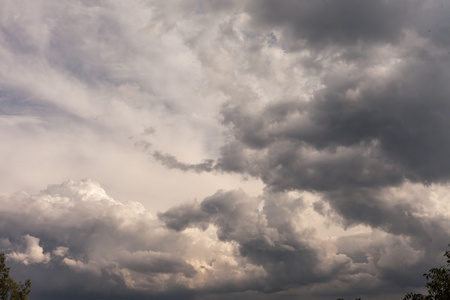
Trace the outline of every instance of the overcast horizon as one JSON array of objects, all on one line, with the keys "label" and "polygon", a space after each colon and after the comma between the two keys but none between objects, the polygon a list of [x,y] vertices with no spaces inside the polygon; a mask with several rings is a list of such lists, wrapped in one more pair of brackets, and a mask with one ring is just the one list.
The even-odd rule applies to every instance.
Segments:
[{"label": "overcast horizon", "polygon": [[30,300],[77,299],[193,299],[197,300],[280,299],[327,300],[334,299],[395,300],[412,291],[424,291],[423,273],[446,262],[442,256],[450,240],[450,2],[444,0],[378,1],[199,0],[173,1],[0,1],[0,218],[0,252],[5,252],[14,280],[32,279]]}]

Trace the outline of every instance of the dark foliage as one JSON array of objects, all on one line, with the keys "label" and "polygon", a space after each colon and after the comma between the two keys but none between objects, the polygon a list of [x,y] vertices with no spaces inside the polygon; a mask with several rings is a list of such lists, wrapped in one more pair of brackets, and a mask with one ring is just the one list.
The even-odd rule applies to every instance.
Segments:
[{"label": "dark foliage", "polygon": [[450,299],[450,251],[446,251],[444,255],[447,259],[447,266],[443,266],[436,268],[432,268],[429,272],[424,274],[427,281],[425,285],[427,287],[429,295],[424,295],[417,293],[410,293],[404,296],[404,300],[446,300]]},{"label": "dark foliage", "polygon": [[16,283],[9,275],[10,268],[6,266],[5,261],[5,257],[4,253],[0,253],[0,294],[1,300],[27,300],[28,296],[31,291],[31,280],[26,280],[23,284],[22,282]]}]

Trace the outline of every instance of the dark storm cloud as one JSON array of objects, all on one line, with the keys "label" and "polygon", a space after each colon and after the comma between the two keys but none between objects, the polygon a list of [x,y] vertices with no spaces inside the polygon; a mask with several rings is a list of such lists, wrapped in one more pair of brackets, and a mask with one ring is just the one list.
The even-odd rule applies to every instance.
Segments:
[{"label": "dark storm cloud", "polygon": [[[306,101],[300,96],[290,95],[285,99],[274,101],[255,109],[248,101],[230,98],[222,107],[223,124],[231,128],[229,141],[221,147],[221,156],[215,164],[211,161],[206,168],[240,173],[260,178],[270,191],[308,191],[319,192],[334,211],[341,215],[344,227],[362,224],[396,235],[409,237],[417,244],[428,244],[427,252],[435,254],[446,245],[440,241],[449,239],[446,219],[421,217],[420,205],[424,200],[416,195],[400,196],[388,192],[389,188],[400,187],[409,182],[421,184],[447,184],[450,178],[450,136],[447,131],[450,126],[450,90],[447,83],[450,79],[450,57],[446,48],[433,37],[418,31],[419,22],[408,19],[411,13],[420,13],[420,9],[428,9],[426,5],[412,8],[405,2],[380,1],[366,6],[354,1],[344,1],[339,8],[327,10],[338,2],[319,1],[314,3],[300,2],[287,4],[283,2],[274,8],[274,2],[255,2],[248,11],[258,26],[276,26],[311,43],[307,48],[320,54],[312,54],[319,69],[323,72],[320,78],[323,86]],[[178,230],[191,226],[204,228],[208,222],[215,224],[216,219],[200,205],[170,210],[161,216],[168,227]],[[164,164],[184,170],[199,170],[199,166],[180,163],[175,157],[164,156]],[[261,247],[257,242],[241,242],[241,250]],[[335,49],[336,56],[325,56],[327,49]],[[326,48],[318,50],[318,42]],[[382,23],[381,14],[388,20]]]},{"label": "dark storm cloud", "polygon": [[[270,186],[281,189],[304,189],[323,190],[350,187],[379,187],[400,184],[405,179],[426,183],[445,182],[449,179],[450,161],[446,154],[450,149],[450,138],[448,134],[450,106],[448,85],[450,60],[447,49],[442,47],[443,43],[432,34],[434,28],[442,35],[449,30],[448,22],[443,21],[444,13],[450,8],[443,2],[420,3],[401,1],[376,1],[368,3],[349,1],[279,1],[255,1],[249,7],[249,12],[257,26],[267,28],[278,27],[282,31],[311,43],[306,49],[321,52],[332,46],[338,54],[333,63],[341,63],[351,69],[335,75],[326,61],[316,61],[324,69],[323,83],[325,88],[317,92],[308,104],[296,101],[275,104],[267,107],[260,113],[248,113],[243,105],[225,105],[223,111],[225,124],[232,124],[236,140],[223,147],[220,164],[226,170],[256,173]],[[371,58],[370,49],[365,47],[373,42],[392,46],[392,54],[403,61],[397,65],[395,76],[388,75],[380,84],[378,75],[370,74],[370,69],[389,61],[390,57],[377,56]],[[407,31],[412,31],[427,40],[429,44],[410,44],[405,36]],[[252,157],[245,153],[246,149],[261,149],[266,151],[261,160],[258,151]],[[319,152],[316,159],[308,157],[303,150],[309,147]],[[316,49],[316,42],[326,42],[327,48]],[[356,101],[349,95],[356,90],[358,94]],[[253,162],[245,162],[242,156]],[[339,151],[348,153],[340,156]]]},{"label": "dark storm cloud", "polygon": [[[396,234],[419,234],[424,233],[419,222],[406,207],[399,207],[393,211],[383,209],[384,201],[390,201],[373,195],[378,195],[377,188],[401,185],[406,180],[427,184],[433,182],[448,182],[450,161],[446,155],[450,150],[450,138],[448,134],[450,108],[448,98],[448,56],[431,57],[426,49],[415,49],[405,63],[399,66],[399,75],[387,81],[380,87],[364,86],[361,82],[370,82],[371,78],[362,76],[341,86],[333,86],[333,77],[329,77],[329,86],[316,94],[315,99],[306,105],[291,102],[285,110],[286,104],[268,106],[259,114],[247,114],[245,109],[224,107],[225,121],[233,125],[236,140],[223,147],[219,164],[226,170],[246,173],[260,177],[271,188],[277,190],[312,190],[325,192],[330,202],[345,218],[375,226],[387,223]],[[350,99],[347,92],[353,87],[358,88],[360,94],[357,100]],[[258,124],[256,131],[252,129]]]},{"label": "dark storm cloud", "polygon": [[[327,41],[327,47],[305,46],[318,68],[322,70],[321,80],[323,85],[307,102],[295,95],[277,102],[269,104],[260,111],[247,108],[245,100],[230,100],[222,106],[223,123],[232,128],[233,139],[221,147],[221,156],[216,163],[210,159],[198,164],[182,163],[173,155],[155,152],[153,157],[168,167],[197,172],[220,170],[243,173],[261,178],[268,186],[277,190],[311,190],[322,191],[343,188],[373,188],[398,185],[407,180],[424,183],[445,182],[449,179],[450,161],[446,155],[450,149],[450,139],[446,131],[450,125],[447,116],[450,111],[448,82],[450,58],[448,50],[439,48],[439,44],[426,45],[426,39],[418,44],[419,37],[412,36],[411,32],[427,39],[418,28],[427,22],[434,23],[430,19],[413,21],[411,15],[430,16],[435,6],[414,4],[404,1],[381,1],[366,3],[355,1],[275,2],[260,1],[248,3],[247,11],[257,25],[266,28],[279,27],[312,42]],[[440,16],[436,25],[445,30]],[[328,53],[329,49],[334,49],[335,57]],[[341,70],[332,70],[337,66],[343,66]]]},{"label": "dark storm cloud", "polygon": [[419,2],[419,6],[411,7],[409,19],[412,28],[419,34],[433,43],[441,47],[448,47],[450,44],[449,31],[450,33],[450,25],[447,19],[447,17],[450,12],[450,4],[446,1],[433,0],[435,1]]},{"label": "dark storm cloud", "polygon": [[[229,104],[223,107],[224,122],[233,126],[235,140],[224,146],[219,164],[224,170],[245,171],[252,175],[256,173],[271,187],[283,189],[305,189],[324,190],[342,187],[367,187],[397,185],[405,179],[427,183],[448,181],[450,174],[450,161],[446,154],[450,149],[450,137],[447,132],[450,122],[447,116],[450,112],[449,89],[446,83],[450,78],[448,70],[450,63],[449,56],[445,54],[434,55],[426,49],[414,49],[395,72],[399,73],[380,84],[370,85],[371,81],[376,82],[378,78],[372,78],[363,68],[359,77],[339,79],[345,82],[337,86],[332,75],[325,79],[327,87],[317,93],[309,104],[290,102],[286,110],[287,103],[267,105],[260,113],[248,113],[244,104]],[[351,99],[351,90],[357,90],[358,99]]]},{"label": "dark storm cloud", "polygon": [[198,227],[205,229],[209,226],[210,216],[203,212],[198,204],[193,204],[189,203],[174,207],[167,211],[163,213],[159,213],[158,216],[165,224],[168,228],[178,231],[182,231],[193,224]]},{"label": "dark storm cloud", "polygon": [[195,226],[205,229],[205,225],[212,223],[219,227],[218,235],[219,239],[226,241],[236,239],[251,232],[256,232],[259,220],[258,213],[258,203],[255,198],[250,201],[245,201],[251,199],[242,191],[226,192],[220,191],[204,200],[200,203],[185,204],[172,208],[165,212],[158,215],[160,219],[164,221],[169,228],[180,231],[188,227]]},{"label": "dark storm cloud", "polygon": [[[183,231],[191,226],[206,230],[209,225],[214,225],[217,229],[217,237],[224,242],[237,242],[239,256],[263,268],[267,275],[256,282],[251,281],[246,284],[247,289],[269,293],[289,288],[325,283],[335,280],[335,289],[318,290],[313,294],[331,297],[341,293],[348,296],[357,293],[354,286],[363,286],[366,295],[393,291],[393,284],[399,292],[407,286],[422,284],[415,274],[419,274],[431,264],[438,264],[445,242],[450,238],[447,229],[450,224],[446,218],[427,218],[414,216],[423,213],[406,202],[387,203],[383,200],[363,199],[378,191],[374,190],[358,195],[329,195],[332,211],[346,216],[346,226],[352,226],[351,221],[355,224],[366,224],[375,229],[375,233],[369,234],[351,235],[338,239],[336,243],[337,253],[344,255],[340,260],[328,261],[323,255],[323,249],[310,244],[314,239],[314,233],[307,227],[299,227],[299,220],[305,212],[306,204],[301,198],[290,198],[282,194],[266,194],[261,198],[250,198],[241,191],[219,192],[199,203],[195,202],[174,207],[158,216],[171,229]],[[379,195],[380,198],[391,198],[391,202],[398,201],[395,193],[389,195]],[[333,215],[328,215],[326,210],[320,211],[326,218],[333,219]],[[229,291],[238,288],[230,286]],[[422,200],[417,195],[417,202]]]},{"label": "dark storm cloud", "polygon": [[[437,265],[442,264],[442,251],[436,249],[440,248],[428,242],[420,241],[408,241],[403,235],[395,235],[390,238],[386,237],[376,243],[372,243],[362,235],[356,235],[352,236],[346,236],[338,238],[335,244],[338,249],[338,253],[343,253],[352,258],[354,262],[359,262],[362,267],[370,260],[376,265],[379,273],[378,278],[391,284],[391,289],[395,286],[399,287],[412,286],[419,286],[423,284],[423,280],[415,276],[423,270],[427,270],[429,261]],[[412,247],[403,247],[407,243],[411,243]],[[438,233],[436,239],[440,238]],[[372,239],[377,238],[373,235]]]},{"label": "dark storm cloud", "polygon": [[270,104],[255,112],[249,112],[244,104],[230,102],[223,107],[224,122],[232,128],[234,139],[222,147],[221,157],[217,163],[223,170],[248,174],[262,179],[269,189],[275,191],[306,190],[320,192],[333,209],[343,217],[342,222],[345,226],[364,224],[397,235],[407,235],[418,244],[430,245],[426,250],[434,254],[443,249],[450,236],[447,229],[448,223],[445,219],[432,219],[420,216],[420,204],[425,200],[413,194],[399,198],[386,192],[391,187],[400,187],[408,181],[426,185],[433,183],[448,184],[450,177],[450,136],[447,131],[450,126],[450,91],[448,87],[450,63],[448,54],[442,51],[411,47],[403,50],[408,54],[392,73],[381,79],[370,71],[365,62],[355,62],[360,74],[352,77],[344,73],[337,77],[331,74],[324,77],[325,88],[315,93],[313,99],[307,103],[292,101]]},{"label": "dark storm cloud", "polygon": [[375,189],[362,189],[344,189],[339,191],[324,193],[324,200],[329,202],[334,211],[345,217],[344,222],[344,226],[351,226],[357,224],[366,224],[373,228],[377,228],[395,235],[400,235],[409,236],[415,245],[420,245],[431,250],[434,246],[440,248],[444,246],[442,241],[450,240],[450,234],[447,229],[449,224],[447,219],[438,217],[430,218],[421,216],[421,207],[414,204],[425,201],[418,195],[411,194],[404,198]]},{"label": "dark storm cloud", "polygon": [[253,1],[248,8],[255,25],[267,29],[280,29],[284,34],[285,41],[280,42],[291,48],[298,48],[298,41],[322,46],[331,44],[346,45],[362,42],[393,41],[402,33],[403,26],[407,20],[408,8],[418,3],[409,4],[405,1],[376,1],[364,2],[356,0],[334,1],[330,0],[320,1],[273,1],[267,0],[265,1]]},{"label": "dark storm cloud", "polygon": [[146,274],[151,273],[164,273],[168,274],[173,273],[182,273],[187,277],[191,277],[196,274],[196,270],[189,264],[179,258],[174,256],[167,253],[160,253],[148,251],[139,251],[131,253],[126,252],[120,257],[119,262],[122,266],[138,272]]},{"label": "dark storm cloud", "polygon": [[241,191],[233,191],[231,192],[219,192],[199,203],[184,204],[159,214],[159,218],[165,222],[166,226],[178,231],[183,230],[188,227],[198,227],[204,230],[211,224],[217,226],[217,236],[222,241],[228,242],[233,241],[238,243],[239,254],[254,264],[262,266],[267,273],[266,279],[258,285],[254,283],[247,288],[268,292],[278,291],[292,285],[306,285],[310,283],[324,281],[334,273],[343,268],[344,264],[337,263],[327,272],[321,273],[318,269],[319,257],[318,250],[310,246],[307,241],[309,234],[307,230],[303,232],[298,230],[292,223],[293,217],[298,215],[303,210],[303,203],[301,199],[290,199],[284,196],[275,194],[265,196],[261,211],[257,208],[262,204],[261,199],[248,197]]},{"label": "dark storm cloud", "polygon": [[[400,270],[380,263],[380,278],[399,286],[411,284],[416,281],[409,275],[425,268],[424,261],[438,256],[450,239],[448,218],[423,214],[426,196],[414,193],[398,195],[392,188],[403,189],[405,184],[414,183],[421,185],[439,184],[448,185],[450,177],[450,136],[447,131],[450,126],[450,90],[447,83],[450,79],[450,60],[445,38],[439,40],[426,27],[437,27],[441,36],[448,24],[437,11],[438,1],[412,7],[412,3],[381,1],[368,4],[355,1],[276,2],[253,2],[249,11],[256,28],[278,28],[277,44],[287,46],[290,52],[309,50],[311,61],[300,62],[312,75],[320,77],[322,87],[314,92],[306,102],[302,96],[289,95],[255,109],[251,101],[232,99],[222,106],[223,123],[231,129],[230,141],[222,146],[217,165],[222,170],[260,177],[270,191],[311,191],[320,193],[323,201],[330,205],[332,214],[337,213],[345,227],[363,224],[398,237],[407,237],[413,248],[410,265]],[[356,247],[347,254],[356,262],[365,262],[369,252]],[[410,17],[415,14],[421,16],[419,21]],[[377,261],[378,254],[372,252],[371,256]],[[315,65],[314,70],[310,68],[312,61]],[[449,9],[444,4],[443,11]],[[423,254],[421,259],[413,260]],[[319,212],[320,203],[316,203]]]}]

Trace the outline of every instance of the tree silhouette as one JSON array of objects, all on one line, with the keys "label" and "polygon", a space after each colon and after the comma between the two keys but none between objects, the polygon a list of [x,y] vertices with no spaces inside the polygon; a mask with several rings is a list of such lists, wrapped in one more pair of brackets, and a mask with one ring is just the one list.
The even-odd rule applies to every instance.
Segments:
[{"label": "tree silhouette", "polygon": [[450,300],[450,251],[445,251],[444,255],[447,259],[447,266],[442,266],[437,268],[433,268],[427,273],[423,274],[428,282],[424,285],[427,287],[429,295],[425,296],[419,293],[410,293],[406,295],[403,300]]},{"label": "tree silhouette", "polygon": [[9,275],[10,268],[6,266],[5,261],[5,254],[0,252],[0,294],[1,300],[28,300],[28,295],[31,291],[30,286],[31,288],[31,280],[26,280],[24,284],[23,282],[16,283]]}]

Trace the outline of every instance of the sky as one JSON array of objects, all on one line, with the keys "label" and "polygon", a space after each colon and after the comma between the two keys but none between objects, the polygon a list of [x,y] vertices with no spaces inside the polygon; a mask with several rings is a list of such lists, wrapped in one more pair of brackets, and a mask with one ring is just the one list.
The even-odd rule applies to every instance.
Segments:
[{"label": "sky", "polygon": [[450,241],[450,30],[450,2],[443,0],[318,1],[258,0],[110,1],[0,0],[0,251],[5,253],[14,280],[32,279],[31,300],[76,299],[190,299],[197,300],[260,299],[291,300],[361,299],[384,300],[402,299],[407,292],[423,290],[423,273],[446,262],[442,256]]}]

